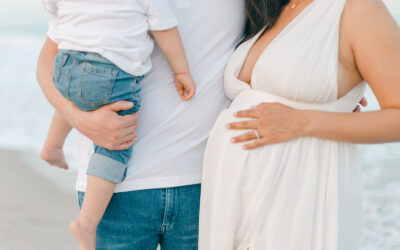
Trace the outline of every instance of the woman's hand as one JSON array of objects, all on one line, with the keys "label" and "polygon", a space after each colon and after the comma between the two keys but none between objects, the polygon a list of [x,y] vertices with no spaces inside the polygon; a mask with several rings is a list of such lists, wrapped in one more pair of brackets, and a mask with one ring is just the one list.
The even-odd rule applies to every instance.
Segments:
[{"label": "woman's hand", "polygon": [[72,124],[78,131],[91,139],[96,144],[110,150],[124,150],[133,145],[137,138],[135,135],[137,128],[138,112],[130,115],[120,116],[117,112],[121,110],[127,110],[133,107],[133,102],[120,101],[102,107],[102,108],[89,112],[85,112],[78,109],[75,110],[70,120]]},{"label": "woman's hand", "polygon": [[[280,143],[289,141],[301,136],[306,125],[307,121],[302,116],[302,111],[294,109],[278,103],[263,103],[254,107],[250,110],[236,112],[234,115],[239,118],[251,118],[254,120],[249,120],[227,124],[228,129],[238,130],[249,129],[254,130],[233,138],[231,142],[235,143],[246,142],[254,139],[254,141],[243,146],[244,149],[254,149],[269,144]],[[259,136],[257,140],[257,132]]]}]

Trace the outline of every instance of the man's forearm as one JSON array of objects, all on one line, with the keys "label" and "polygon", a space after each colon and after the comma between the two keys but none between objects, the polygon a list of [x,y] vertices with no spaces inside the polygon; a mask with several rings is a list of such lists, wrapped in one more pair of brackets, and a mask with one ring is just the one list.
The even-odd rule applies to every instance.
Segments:
[{"label": "man's forearm", "polygon": [[44,94],[48,100],[60,114],[72,124],[72,122],[70,119],[73,114],[73,111],[75,111],[76,107],[72,102],[62,96],[55,86],[52,81],[52,71],[55,57],[58,51],[57,44],[48,38],[47,38],[43,47],[40,53],[37,66],[37,79],[41,87]]},{"label": "man's forearm", "polygon": [[118,115],[118,111],[131,109],[133,106],[133,102],[121,101],[110,104],[93,111],[89,112],[82,111],[75,106],[72,102],[62,96],[53,83],[52,78],[52,74],[54,59],[58,51],[56,43],[47,38],[39,56],[37,68],[37,79],[47,99],[66,120],[82,134],[86,136],[99,146],[112,150],[124,150],[132,146],[136,139],[135,135],[138,113],[122,116]]}]

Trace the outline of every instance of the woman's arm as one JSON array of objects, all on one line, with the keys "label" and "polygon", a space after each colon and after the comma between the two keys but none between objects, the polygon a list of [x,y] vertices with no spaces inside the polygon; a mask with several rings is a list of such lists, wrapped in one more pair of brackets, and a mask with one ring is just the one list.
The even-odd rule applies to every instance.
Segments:
[{"label": "woman's arm", "polygon": [[[301,136],[309,136],[353,143],[378,143],[400,141],[400,28],[381,0],[349,0],[346,9],[346,16],[352,20],[346,22],[346,30],[360,75],[368,82],[378,100],[381,107],[380,111],[357,113],[335,113],[315,111],[303,111],[292,109],[280,104],[261,104],[252,110],[238,112],[237,117],[243,117],[253,118],[256,120],[234,123],[227,126],[232,129],[252,129],[257,130],[261,138],[245,146],[248,150],[268,144],[288,141]],[[250,132],[232,139],[235,143],[256,139],[255,132]]]},{"label": "woman's arm", "polygon": [[67,120],[80,132],[91,139],[98,145],[111,150],[121,150],[130,147],[134,142],[136,138],[135,136],[138,114],[119,116],[117,111],[130,109],[134,103],[123,101],[111,104],[94,111],[86,112],[79,110],[73,103],[62,96],[56,88],[52,81],[52,73],[54,58],[58,52],[57,45],[51,39],[47,38],[40,53],[37,66],[37,79],[46,97],[49,101],[63,117]]},{"label": "woman's arm", "polygon": [[352,114],[335,114],[309,111],[304,114],[305,118],[309,121],[304,132],[305,135],[335,140],[358,143],[378,143],[396,141],[400,141],[400,30],[398,25],[389,12],[384,4],[381,0],[350,0],[345,13],[348,19],[346,29],[346,37],[349,37],[357,67],[362,77],[369,85],[377,98],[381,108],[381,111]]}]

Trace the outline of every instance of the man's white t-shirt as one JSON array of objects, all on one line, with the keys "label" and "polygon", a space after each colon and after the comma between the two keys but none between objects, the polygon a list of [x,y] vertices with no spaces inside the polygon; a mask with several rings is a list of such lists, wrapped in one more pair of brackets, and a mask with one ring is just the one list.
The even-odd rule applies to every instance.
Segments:
[{"label": "man's white t-shirt", "polygon": [[[121,192],[147,189],[162,188],[197,184],[201,182],[203,156],[208,136],[218,115],[229,103],[224,94],[223,85],[223,72],[226,64],[243,35],[245,21],[244,0],[169,0],[170,4],[179,21],[179,28],[197,88],[195,97],[190,101],[183,103],[176,92],[173,75],[165,58],[157,47],[151,57],[153,67],[142,83],[142,96],[143,102],[140,112],[137,135],[138,139],[133,148],[133,153],[128,168],[126,179],[116,187],[116,192]],[[92,142],[81,135],[79,142],[79,167],[76,188],[80,191],[86,191],[86,171],[93,148]]]}]

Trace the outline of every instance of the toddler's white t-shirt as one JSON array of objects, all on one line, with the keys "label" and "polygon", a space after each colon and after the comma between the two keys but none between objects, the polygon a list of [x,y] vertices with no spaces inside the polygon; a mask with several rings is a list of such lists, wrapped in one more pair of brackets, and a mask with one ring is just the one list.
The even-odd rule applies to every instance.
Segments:
[{"label": "toddler's white t-shirt", "polygon": [[154,48],[154,43],[149,33],[149,30],[157,31],[170,29],[177,26],[178,22],[173,11],[169,5],[169,1],[163,0],[42,0],[47,11],[53,16],[49,24],[48,37],[58,44],[59,49],[91,52],[98,53],[109,60],[121,69],[130,74],[138,76],[143,75],[149,72],[152,66],[151,65],[150,55]]}]

